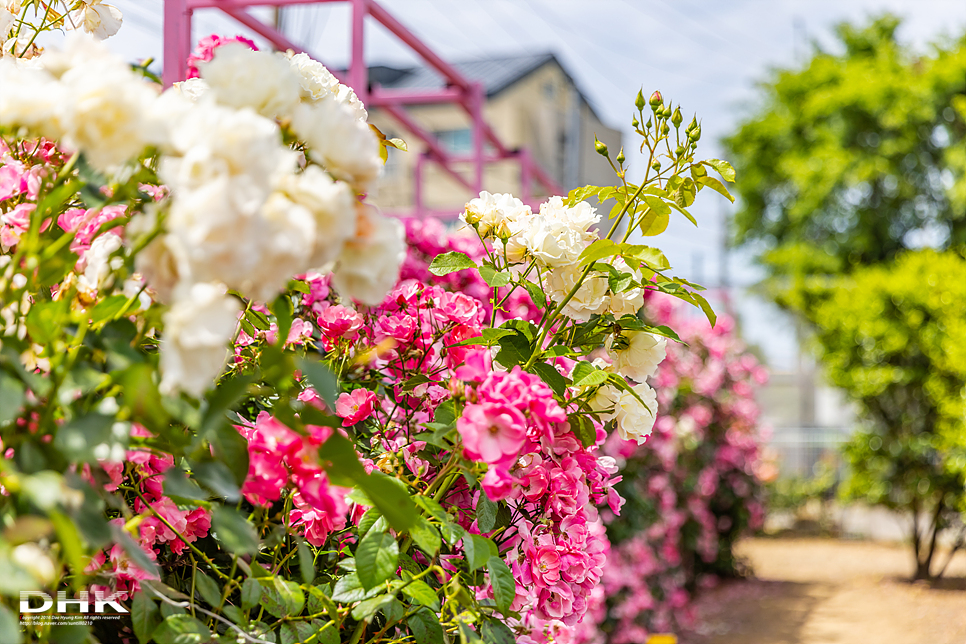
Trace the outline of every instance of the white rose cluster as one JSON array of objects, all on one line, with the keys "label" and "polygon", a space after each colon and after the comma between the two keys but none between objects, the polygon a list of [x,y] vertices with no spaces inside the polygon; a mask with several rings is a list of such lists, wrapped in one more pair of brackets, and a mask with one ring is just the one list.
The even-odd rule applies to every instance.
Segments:
[{"label": "white rose cluster", "polygon": [[592,408],[601,413],[601,417],[606,420],[614,420],[620,437],[624,440],[633,440],[642,445],[651,433],[656,418],[657,406],[656,392],[647,383],[640,383],[632,387],[637,396],[612,385],[605,385],[599,388],[590,402]]},{"label": "white rose cluster", "polygon": [[[80,152],[96,168],[110,175],[152,146],[159,151],[158,173],[169,194],[153,211],[132,222],[132,228],[149,229],[163,212],[163,231],[136,258],[136,267],[159,299],[169,304],[161,346],[162,387],[168,394],[180,390],[199,397],[222,370],[227,359],[227,345],[236,328],[239,305],[229,290],[262,303],[272,302],[293,276],[314,270],[333,271],[333,283],[342,294],[368,304],[378,304],[394,284],[406,252],[402,225],[359,201],[356,196],[369,190],[382,169],[378,139],[367,125],[365,109],[351,90],[339,84],[324,67],[303,54],[287,57],[232,44],[219,48],[211,61],[200,65],[202,77],[160,93],[89,36],[72,35],[64,52],[49,51],[29,62],[0,58],[0,124],[59,141]],[[81,277],[89,290],[108,278],[111,254],[120,248],[120,239],[103,236],[93,242],[100,252]],[[295,135],[309,146],[311,164],[284,144],[279,122],[291,123]],[[99,10],[100,2],[86,2],[84,9]]]},{"label": "white rose cluster", "polygon": [[[531,208],[511,195],[482,192],[479,197],[467,203],[460,219],[494,247],[497,257],[505,258],[511,269],[519,271],[531,263],[540,270],[542,287],[554,303],[566,302],[560,313],[574,320],[585,322],[595,315],[636,316],[644,302],[641,273],[631,267],[620,257],[604,258],[597,263],[607,263],[619,273],[631,275],[636,285],[625,290],[613,290],[610,281],[611,271],[591,270],[585,275],[586,264],[581,264],[580,258],[585,249],[600,238],[593,227],[601,218],[588,202],[579,202],[570,207],[561,196],[550,197],[534,214]],[[633,393],[608,384],[594,388],[591,406],[607,420],[614,420],[621,438],[643,442],[651,433],[657,409],[656,393],[645,381],[656,372],[657,366],[665,357],[665,338],[643,331],[626,331],[608,340],[606,348],[613,365],[595,365],[633,380]]]},{"label": "white rose cluster", "polygon": [[[598,239],[597,231],[591,229],[601,218],[588,202],[580,202],[569,208],[563,197],[554,196],[540,206],[539,212],[534,214],[530,207],[510,195],[482,192],[480,197],[468,202],[460,218],[466,225],[474,227],[483,238],[491,242],[501,257],[505,254],[510,264],[522,264],[533,261],[542,269],[546,269],[545,287],[548,296],[555,302],[562,302],[577,284],[584,271],[578,260],[585,248]],[[566,316],[579,321],[588,321],[592,315],[611,313],[617,316],[636,314],[643,305],[643,289],[634,288],[621,292],[611,291],[607,273],[592,270],[562,311]],[[637,282],[642,276],[618,258],[609,260],[618,271],[631,274]]]}]

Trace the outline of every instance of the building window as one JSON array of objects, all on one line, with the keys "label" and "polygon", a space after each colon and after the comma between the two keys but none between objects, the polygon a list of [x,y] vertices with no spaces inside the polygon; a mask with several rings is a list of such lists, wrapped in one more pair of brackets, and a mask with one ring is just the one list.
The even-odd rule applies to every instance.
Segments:
[{"label": "building window", "polygon": [[441,146],[445,150],[451,153],[458,154],[468,153],[472,151],[473,147],[473,139],[471,130],[468,128],[438,131],[435,134]]}]

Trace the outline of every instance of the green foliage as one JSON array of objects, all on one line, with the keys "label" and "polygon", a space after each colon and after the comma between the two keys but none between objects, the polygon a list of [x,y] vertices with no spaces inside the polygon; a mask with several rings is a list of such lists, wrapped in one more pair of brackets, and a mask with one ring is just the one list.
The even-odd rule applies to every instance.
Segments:
[{"label": "green foliage", "polygon": [[811,280],[801,288],[796,306],[815,328],[817,345],[831,383],[843,389],[858,404],[868,427],[854,436],[845,449],[851,472],[841,491],[847,497],[889,507],[929,513],[934,519],[924,535],[913,535],[923,576],[928,576],[931,548],[926,547],[932,532],[959,521],[956,510],[966,509],[966,346],[963,342],[966,332],[966,260],[956,253],[927,250],[900,255],[894,265],[864,268],[835,282]]},{"label": "green foliage", "polygon": [[762,107],[725,141],[741,178],[738,187],[742,205],[734,220],[737,243],[754,243],[769,250],[762,258],[774,273],[838,271],[853,266],[890,260],[898,253],[915,245],[917,232],[940,237],[944,246],[966,243],[966,39],[936,45],[928,55],[918,55],[894,38],[899,19],[885,15],[862,27],[839,25],[838,34],[843,54],[817,50],[804,68],[777,70],[763,85]]}]

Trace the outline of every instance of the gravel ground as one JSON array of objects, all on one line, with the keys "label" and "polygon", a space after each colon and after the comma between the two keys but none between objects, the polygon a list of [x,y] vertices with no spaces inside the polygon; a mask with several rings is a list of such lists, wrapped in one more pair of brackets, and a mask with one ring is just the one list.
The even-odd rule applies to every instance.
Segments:
[{"label": "gravel ground", "polygon": [[682,634],[681,644],[966,644],[966,554],[959,552],[947,571],[945,579],[933,584],[908,582],[912,570],[911,549],[900,545],[811,538],[754,538],[740,542],[738,550],[755,571],[752,579],[727,582],[703,592],[697,601],[699,620],[693,632]]}]

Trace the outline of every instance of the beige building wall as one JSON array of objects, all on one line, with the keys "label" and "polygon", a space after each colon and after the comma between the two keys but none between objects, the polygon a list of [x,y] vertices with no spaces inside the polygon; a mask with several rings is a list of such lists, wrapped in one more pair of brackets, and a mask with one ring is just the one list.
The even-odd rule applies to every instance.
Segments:
[{"label": "beige building wall", "polygon": [[[617,179],[607,162],[594,151],[594,135],[607,144],[615,157],[621,145],[621,132],[604,125],[579,93],[568,75],[556,62],[551,60],[493,96],[487,98],[484,108],[485,118],[501,141],[509,149],[527,148],[541,167],[566,190],[583,185],[616,185]],[[385,176],[373,198],[374,202],[386,211],[401,214],[412,213],[415,199],[413,177],[418,156],[426,147],[386,113],[376,109],[370,115],[370,121],[386,134],[407,140],[408,152],[391,150]],[[424,207],[457,215],[467,201],[475,196],[435,163],[428,162],[423,165],[422,188]],[[448,104],[407,107],[408,114],[428,132],[457,132],[471,128],[471,121],[461,107]],[[521,197],[520,166],[514,159],[487,164],[482,188],[492,193],[509,192]],[[452,166],[472,183],[474,169],[470,162]],[[531,186],[535,199],[549,196],[542,185],[534,179]],[[471,140],[462,132],[461,142],[469,146],[455,154],[472,154]],[[606,219],[608,207],[602,213]]]}]

